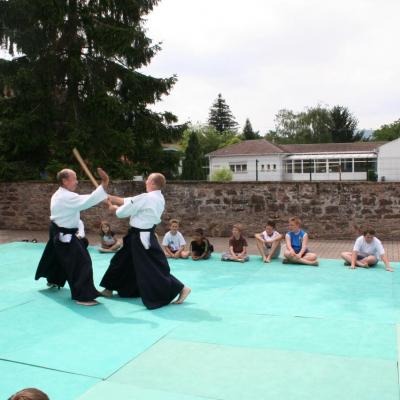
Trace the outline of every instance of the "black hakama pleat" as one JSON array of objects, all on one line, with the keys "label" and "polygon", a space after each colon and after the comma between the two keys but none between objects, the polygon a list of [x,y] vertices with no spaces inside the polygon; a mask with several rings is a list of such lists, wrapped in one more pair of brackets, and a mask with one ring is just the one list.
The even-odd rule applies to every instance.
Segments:
[{"label": "black hakama pleat", "polygon": [[[184,285],[170,273],[170,268],[166,257],[158,242],[153,229],[151,230],[140,230],[135,228],[131,228],[123,240],[123,247],[115,254],[111,260],[110,265],[103,278],[100,285],[109,290],[116,290],[121,297],[141,297],[144,304],[148,309],[155,309],[169,304],[183,289]],[[150,231],[150,249],[145,249],[140,239],[140,231]]]},{"label": "black hakama pleat", "polygon": [[[80,301],[91,301],[100,295],[94,286],[92,264],[90,256],[87,249],[86,243],[78,238],[75,234],[77,230],[71,229],[61,228],[52,222],[50,229],[50,236],[38,266],[35,277],[36,280],[42,277],[47,278],[48,282],[55,284],[60,287],[64,287],[66,280],[70,286],[72,299]],[[58,240],[58,236],[60,232],[73,234],[70,243],[64,243]]]}]

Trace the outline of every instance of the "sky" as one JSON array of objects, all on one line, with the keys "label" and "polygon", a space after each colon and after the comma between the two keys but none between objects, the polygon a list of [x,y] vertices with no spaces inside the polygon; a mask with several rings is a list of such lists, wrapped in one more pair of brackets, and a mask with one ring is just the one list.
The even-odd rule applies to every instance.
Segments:
[{"label": "sky", "polygon": [[220,92],[241,127],[249,117],[254,129],[263,134],[275,126],[274,120],[278,110],[285,108],[297,112],[319,104],[327,106],[341,105],[347,107],[358,120],[360,129],[375,129],[400,118],[400,25],[398,21],[400,10],[400,0],[210,0],[162,0],[147,18],[148,35],[156,42],[162,42],[162,49],[143,71],[157,77],[168,77],[176,73],[178,81],[169,95],[154,107],[158,111],[168,110],[176,114],[181,122],[206,123],[210,107]]},{"label": "sky", "polygon": [[275,116],[280,109],[289,109],[297,112],[319,104],[330,107],[336,105],[346,106],[358,120],[360,129],[376,129],[400,118],[400,25],[398,21],[400,10],[400,0],[162,0],[147,17],[148,36],[156,43],[161,42],[162,49],[142,72],[158,77],[169,77],[175,74],[179,78],[171,93],[153,107],[158,111],[170,111],[179,117],[179,122],[206,123],[211,105],[221,92],[240,126],[249,118],[255,130],[263,134],[275,126]]}]

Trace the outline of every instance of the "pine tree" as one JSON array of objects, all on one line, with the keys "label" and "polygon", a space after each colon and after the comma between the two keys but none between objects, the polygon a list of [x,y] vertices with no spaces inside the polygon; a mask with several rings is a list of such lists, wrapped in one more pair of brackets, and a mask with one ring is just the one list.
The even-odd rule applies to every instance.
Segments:
[{"label": "pine tree", "polygon": [[334,106],[330,112],[330,120],[329,129],[331,133],[332,142],[342,143],[353,142],[362,140],[363,136],[363,132],[357,130],[358,121],[349,111],[346,107],[338,106]]},{"label": "pine tree", "polygon": [[230,110],[230,107],[226,103],[221,94],[220,93],[210,109],[208,122],[211,126],[215,127],[216,130],[221,133],[225,131],[236,132],[238,125],[233,115]]},{"label": "pine tree", "polygon": [[203,167],[203,156],[202,152],[196,132],[191,132],[188,143],[185,153],[185,156],[182,167],[182,173],[181,178],[185,180],[205,180],[205,175]]},{"label": "pine tree", "polygon": [[251,140],[258,139],[260,138],[259,133],[260,132],[254,132],[250,121],[247,117],[245,124],[242,135],[244,141],[245,140]]},{"label": "pine tree", "polygon": [[0,43],[16,56],[10,61],[0,60],[0,113],[0,140],[4,153],[0,159],[7,163],[9,175],[21,174],[26,178],[37,178],[42,170],[52,171],[71,163],[71,149],[75,146],[95,165],[101,165],[114,177],[127,177],[152,170],[152,164],[161,150],[161,142],[179,138],[183,127],[176,126],[177,118],[170,113],[156,113],[147,108],[147,104],[153,104],[170,91],[176,80],[175,76],[164,79],[149,76],[137,71],[148,63],[161,48],[145,35],[144,18],[160,0],[91,1],[67,0],[48,1],[0,0]]}]

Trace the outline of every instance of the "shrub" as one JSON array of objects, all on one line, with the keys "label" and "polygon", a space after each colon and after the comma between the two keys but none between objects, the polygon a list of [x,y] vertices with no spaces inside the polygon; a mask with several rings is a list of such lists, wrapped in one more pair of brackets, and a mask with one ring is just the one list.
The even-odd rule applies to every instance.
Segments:
[{"label": "shrub", "polygon": [[233,177],[233,175],[232,171],[228,168],[222,168],[220,169],[219,169],[214,172],[213,173],[211,177],[211,181],[223,182],[227,182],[232,181]]}]

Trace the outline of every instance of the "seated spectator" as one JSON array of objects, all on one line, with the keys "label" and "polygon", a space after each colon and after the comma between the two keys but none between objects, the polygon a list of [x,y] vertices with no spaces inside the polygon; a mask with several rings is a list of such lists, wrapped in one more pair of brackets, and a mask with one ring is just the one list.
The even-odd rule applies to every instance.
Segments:
[{"label": "seated spectator", "polygon": [[214,250],[213,246],[210,243],[208,239],[204,236],[204,232],[202,228],[198,228],[194,230],[193,240],[190,245],[190,250],[191,258],[196,261],[199,260],[205,260],[211,257],[211,254]]},{"label": "seated spectator", "polygon": [[279,257],[281,249],[281,242],[283,238],[281,234],[276,231],[276,225],[274,221],[268,221],[266,225],[265,230],[261,233],[254,234],[255,236],[257,247],[262,258],[265,263],[270,263],[271,259],[275,259]]},{"label": "seated spectator", "polygon": [[248,244],[246,238],[242,234],[242,226],[238,224],[235,224],[232,229],[232,235],[229,241],[229,250],[223,254],[222,253],[221,260],[223,261],[227,261],[242,262],[249,261],[249,257],[247,254],[247,250]]},{"label": "seated spectator", "polygon": [[122,246],[122,241],[119,239],[117,239],[108,222],[102,222],[100,228],[101,246],[99,249],[100,252],[105,253],[113,253],[118,251]]},{"label": "seated spectator", "polygon": [[364,231],[362,236],[359,236],[355,242],[352,252],[343,252],[341,255],[345,261],[345,265],[349,265],[351,269],[355,269],[357,267],[367,268],[374,267],[380,259],[385,263],[385,267],[387,271],[392,272],[393,270],[387,257],[383,246],[380,240],[375,237],[375,230],[369,228]]},{"label": "seated spectator", "polygon": [[289,218],[289,232],[285,235],[286,249],[284,253],[284,257],[283,263],[304,264],[314,266],[318,266],[317,255],[311,252],[308,248],[308,235],[305,231],[301,229],[301,223],[300,219],[296,217]]},{"label": "seated spectator", "polygon": [[185,259],[189,257],[189,251],[185,251],[186,242],[183,236],[179,230],[179,221],[175,219],[170,219],[170,230],[165,234],[162,242],[162,246],[165,254],[167,258],[181,258]]}]

